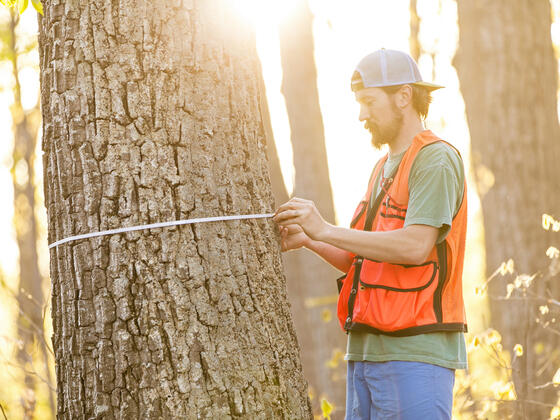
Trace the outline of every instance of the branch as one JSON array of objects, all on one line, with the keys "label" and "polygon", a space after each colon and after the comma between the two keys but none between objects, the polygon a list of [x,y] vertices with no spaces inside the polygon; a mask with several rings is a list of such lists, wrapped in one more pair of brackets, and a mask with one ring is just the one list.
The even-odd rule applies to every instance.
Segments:
[{"label": "branch", "polygon": [[[46,340],[44,330],[44,325],[40,325],[40,326],[25,313],[18,304],[18,312],[20,316],[29,322],[31,327],[34,329],[37,336],[41,338],[46,348],[53,357],[55,356],[53,351]],[[18,299],[17,294],[9,288],[9,287],[0,276],[0,286],[4,287],[11,295],[17,302]],[[43,316],[42,321],[44,322],[49,299],[48,298],[43,306]],[[32,296],[29,297],[32,299]]]},{"label": "branch", "polygon": [[511,400],[493,399],[489,398],[485,398],[480,400],[481,401],[489,401],[501,403],[526,403],[543,406],[545,407],[552,408],[556,406],[555,404],[549,404],[534,400],[522,399]]},{"label": "branch", "polygon": [[549,325],[541,325],[543,329],[548,330],[553,333],[560,336],[560,331],[557,330],[548,326]]},{"label": "branch", "polygon": [[533,386],[533,389],[543,389],[548,387],[552,385],[558,385],[551,381],[549,382],[541,385],[535,386]]},{"label": "branch", "polygon": [[22,366],[9,361],[5,357],[4,359],[4,363],[9,366],[15,367],[20,369],[25,373],[29,375],[32,375],[36,377],[41,381],[46,384],[51,391],[56,392],[56,389],[44,378],[36,372],[31,370],[29,370]]}]

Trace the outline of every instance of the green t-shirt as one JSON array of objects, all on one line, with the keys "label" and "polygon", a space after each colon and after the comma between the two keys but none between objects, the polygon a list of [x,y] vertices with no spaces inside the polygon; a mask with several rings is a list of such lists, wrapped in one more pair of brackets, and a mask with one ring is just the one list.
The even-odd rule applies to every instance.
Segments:
[{"label": "green t-shirt", "polygon": [[[439,229],[438,243],[444,240],[449,230],[454,216],[461,205],[464,189],[464,173],[462,161],[455,151],[445,143],[439,142],[425,147],[419,152],[412,166],[409,181],[409,202],[404,226],[415,224],[429,225]],[[464,336],[463,332],[436,332],[403,337],[395,337],[379,334],[356,332],[350,332],[348,338],[346,360],[359,361],[389,361],[394,360],[424,362],[438,365],[453,369],[467,369],[467,356]],[[384,173],[389,175],[400,162],[405,152],[389,157],[385,164]],[[376,189],[375,194],[379,193],[379,177],[376,181]]]}]

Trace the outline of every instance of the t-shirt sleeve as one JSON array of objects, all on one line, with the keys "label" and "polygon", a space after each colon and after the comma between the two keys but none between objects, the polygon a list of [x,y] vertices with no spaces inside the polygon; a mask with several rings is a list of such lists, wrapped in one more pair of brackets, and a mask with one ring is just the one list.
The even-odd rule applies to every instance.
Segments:
[{"label": "t-shirt sleeve", "polygon": [[448,233],[453,219],[461,204],[464,190],[464,172],[462,160],[454,149],[445,143],[439,142],[425,147],[419,152],[412,166],[409,181],[409,203],[404,225],[422,224],[439,228],[438,243],[444,240]]}]

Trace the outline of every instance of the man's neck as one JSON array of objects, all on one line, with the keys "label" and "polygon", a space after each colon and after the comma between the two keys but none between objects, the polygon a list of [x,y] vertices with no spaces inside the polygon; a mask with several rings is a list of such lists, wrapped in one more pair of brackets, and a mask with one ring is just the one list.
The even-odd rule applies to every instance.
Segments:
[{"label": "man's neck", "polygon": [[426,130],[422,122],[419,118],[415,118],[408,123],[404,123],[398,135],[392,143],[393,144],[389,144],[389,155],[392,156],[397,155],[403,152],[408,149],[412,142],[415,136],[420,132]]}]

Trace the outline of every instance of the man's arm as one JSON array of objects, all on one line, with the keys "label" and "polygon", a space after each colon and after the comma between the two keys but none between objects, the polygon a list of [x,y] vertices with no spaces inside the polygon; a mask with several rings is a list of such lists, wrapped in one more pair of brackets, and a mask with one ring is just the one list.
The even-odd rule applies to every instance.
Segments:
[{"label": "man's arm", "polygon": [[316,241],[308,237],[299,225],[289,225],[285,226],[280,226],[281,242],[282,251],[288,251],[293,249],[297,249],[303,246],[314,252],[330,264],[342,272],[346,272],[349,270],[353,260],[353,256],[349,252],[324,242]]},{"label": "man's arm", "polygon": [[425,262],[434,246],[438,235],[438,228],[426,225],[411,225],[401,229],[384,232],[373,232],[330,226],[321,237],[323,241],[366,258],[390,263],[418,265]]},{"label": "man's arm", "polygon": [[386,232],[367,232],[336,227],[326,224],[311,201],[295,198],[284,204],[277,210],[274,220],[281,225],[295,223],[301,226],[310,237],[327,245],[342,248],[343,252],[349,252],[380,261],[405,264],[418,264],[424,262],[435,243],[443,241],[451,226],[453,217],[457,212],[463,199],[464,173],[462,161],[452,148],[443,143],[435,143],[426,147],[419,152],[412,168],[409,185],[410,197],[405,223],[402,229]]},{"label": "man's arm", "polygon": [[[306,246],[320,255],[329,262],[336,260],[335,251],[330,250],[329,246],[367,258],[391,263],[408,264],[420,264],[425,261],[435,243],[438,233],[438,229],[434,227],[425,225],[411,225],[401,229],[387,232],[369,232],[333,226],[323,220],[312,201],[296,198],[292,198],[291,200],[279,207],[273,220],[281,226],[294,225],[299,225],[310,239],[324,244],[317,244]],[[347,259],[344,266],[349,267],[349,263]]]},{"label": "man's arm", "polygon": [[330,264],[339,270],[345,273],[348,272],[351,266],[353,259],[352,255],[348,251],[324,242],[312,240],[310,242],[306,247],[318,255]]}]

